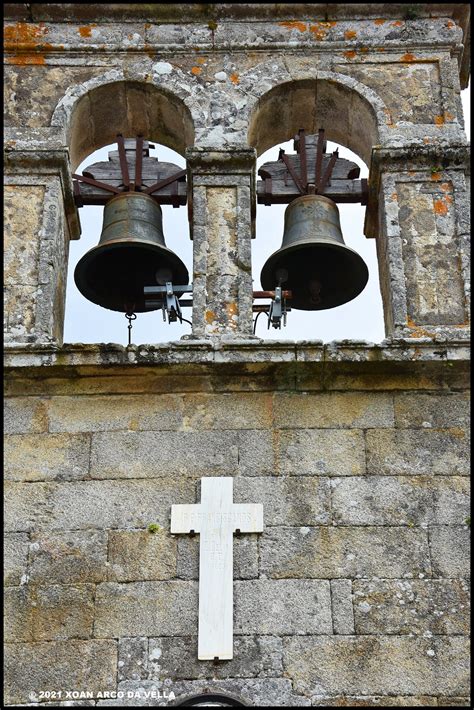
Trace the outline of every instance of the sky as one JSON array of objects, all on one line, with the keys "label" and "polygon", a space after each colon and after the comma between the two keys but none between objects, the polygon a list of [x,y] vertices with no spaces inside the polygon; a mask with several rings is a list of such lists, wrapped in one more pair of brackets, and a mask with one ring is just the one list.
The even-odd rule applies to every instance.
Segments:
[{"label": "sky", "polygon": [[[369,280],[363,292],[351,302],[338,307],[322,311],[293,310],[288,314],[286,327],[268,329],[266,317],[263,313],[258,319],[255,333],[259,338],[275,340],[321,340],[325,342],[348,339],[377,343],[385,338],[382,304],[380,292],[375,239],[367,239],[363,233],[365,208],[360,205],[344,205],[338,204],[344,243],[359,253],[367,265],[369,272]],[[90,249],[98,244],[102,228],[103,207],[86,206],[79,209],[82,231],[81,239],[70,242],[64,336],[64,343],[114,343],[128,345],[128,322],[124,315],[98,306],[85,299],[76,287],[73,274],[77,262]],[[252,240],[252,268],[253,290],[261,290],[260,273],[267,258],[282,245],[285,205],[257,206],[256,239]],[[184,322],[164,323],[161,310],[148,313],[139,313],[133,323],[132,344],[151,344],[174,341],[191,332],[191,326]],[[189,237],[189,228],[186,207],[163,206],[163,230],[166,246],[178,254],[192,275],[192,242]],[[166,147],[154,143],[150,154],[162,161],[175,163],[179,169],[185,168],[185,161],[182,156]],[[339,148],[339,156],[353,161],[359,165],[361,178],[368,177],[368,168],[360,158],[349,150],[328,141],[327,153]],[[280,146],[289,154],[293,154],[293,140],[275,146],[260,156],[257,162],[257,169],[267,162],[277,160]],[[77,168],[76,173],[81,174],[88,164],[108,160],[108,152],[117,148],[113,144],[94,152]],[[470,115],[469,88],[462,92],[466,131],[469,138]],[[192,308],[183,308],[183,316],[191,321]],[[258,299],[257,304],[269,303]]]}]

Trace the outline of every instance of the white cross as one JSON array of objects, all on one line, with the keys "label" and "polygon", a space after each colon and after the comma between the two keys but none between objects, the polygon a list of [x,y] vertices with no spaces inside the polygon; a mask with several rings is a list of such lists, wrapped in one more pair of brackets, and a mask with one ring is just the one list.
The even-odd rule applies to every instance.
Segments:
[{"label": "white cross", "polygon": [[199,593],[198,660],[233,659],[233,532],[254,533],[263,532],[263,504],[233,504],[233,479],[229,477],[206,477],[201,479],[201,504],[172,505],[171,514],[171,533],[200,533]]}]

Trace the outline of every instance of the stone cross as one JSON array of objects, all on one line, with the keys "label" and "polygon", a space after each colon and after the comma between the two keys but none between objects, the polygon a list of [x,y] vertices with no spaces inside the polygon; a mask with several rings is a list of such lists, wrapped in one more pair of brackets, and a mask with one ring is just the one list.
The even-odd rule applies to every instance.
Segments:
[{"label": "stone cross", "polygon": [[199,588],[198,660],[228,660],[233,658],[233,532],[254,533],[263,531],[263,504],[233,504],[233,479],[229,477],[206,477],[201,479],[201,504],[172,505],[171,516],[171,534],[200,533]]}]

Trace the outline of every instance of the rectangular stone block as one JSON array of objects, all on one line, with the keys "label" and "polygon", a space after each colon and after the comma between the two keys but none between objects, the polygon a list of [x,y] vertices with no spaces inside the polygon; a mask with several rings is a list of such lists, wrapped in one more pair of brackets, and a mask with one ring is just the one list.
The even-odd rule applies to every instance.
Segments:
[{"label": "rectangular stone block", "polygon": [[393,427],[394,423],[393,404],[393,397],[387,393],[339,392],[327,392],[319,394],[297,393],[292,394],[282,393],[275,393],[273,401],[275,427],[283,429],[357,428],[361,429],[377,427]]},{"label": "rectangular stone block", "polygon": [[428,696],[371,696],[366,695],[356,696],[350,695],[340,696],[323,696],[320,695],[312,697],[312,706],[338,707],[342,706],[357,707],[380,707],[403,706],[413,706],[438,707],[438,700],[436,697]]},{"label": "rectangular stone block", "polygon": [[184,401],[183,429],[205,430],[226,429],[264,429],[272,426],[272,398],[270,393],[242,393],[232,392],[220,394],[186,394]]},{"label": "rectangular stone block", "polygon": [[164,581],[160,582],[104,583],[97,586],[96,595],[96,617],[94,631],[95,637],[152,636],[180,636],[189,634],[189,630],[196,627],[198,616],[198,587],[196,582],[188,581]]},{"label": "rectangular stone block", "polygon": [[54,435],[44,434],[5,436],[5,478],[12,480],[36,481],[45,480],[73,480],[87,477],[89,466],[90,436],[85,434],[78,435],[60,434]]},{"label": "rectangular stone block", "polygon": [[330,581],[333,628],[335,634],[344,634],[349,635],[354,634],[354,616],[352,602],[352,583],[350,579],[335,579]]},{"label": "rectangular stone block", "polygon": [[470,578],[470,529],[466,526],[462,526],[432,526],[429,530],[429,539],[431,556],[433,568],[433,575],[441,577],[463,577]]},{"label": "rectangular stone block", "polygon": [[301,430],[284,430],[279,433],[279,456],[278,469],[280,473],[290,475],[333,475],[337,476],[361,475],[365,474],[365,446],[363,433],[359,431],[315,430],[303,429]]},{"label": "rectangular stone block", "polygon": [[226,663],[215,664],[211,661],[199,661],[197,657],[197,636],[173,638],[168,637],[150,638],[149,643],[148,670],[148,679],[153,680],[178,679],[233,678],[270,677],[282,674],[282,640],[274,636],[242,636],[234,635],[234,658]]},{"label": "rectangular stone block", "polygon": [[42,643],[21,643],[7,644],[5,648],[5,693],[4,700],[6,704],[23,703],[29,705],[39,697],[39,692],[46,689],[71,689],[86,688],[95,694],[106,689],[116,689],[117,642],[113,640],[96,641],[69,640],[69,641]]},{"label": "rectangular stone block", "polygon": [[56,641],[73,638],[89,638],[92,634],[94,614],[94,598],[92,585],[84,585],[78,586],[68,585],[40,586],[27,585],[17,588],[7,588],[5,594],[5,642]]},{"label": "rectangular stone block", "polygon": [[22,185],[4,185],[4,283],[8,285],[12,284],[33,285],[38,284],[38,258],[45,189],[44,186]]},{"label": "rectangular stone block", "polygon": [[279,525],[304,525],[327,524],[330,518],[330,479],[323,477],[313,477],[283,478],[272,476],[258,478],[250,477],[242,478],[237,476],[234,480],[234,502],[239,503],[263,503],[263,513],[264,525],[274,526]]},{"label": "rectangular stone block", "polygon": [[150,431],[146,432],[129,432],[93,434],[91,456],[91,478],[151,478],[181,475],[194,477],[214,475],[228,475],[236,471],[238,459],[237,432],[181,432]]},{"label": "rectangular stone block", "polygon": [[426,429],[386,430],[367,430],[367,473],[378,475],[438,475],[442,476],[469,475],[469,432],[454,428],[449,430],[439,431]]},{"label": "rectangular stone block", "polygon": [[238,433],[238,470],[241,475],[246,476],[256,476],[273,475],[276,471],[278,452],[276,445],[276,436],[273,431],[261,430],[240,430]]},{"label": "rectangular stone block", "polygon": [[16,397],[4,399],[4,430],[5,434],[15,434],[42,433],[48,431],[48,422],[45,399],[37,397]]},{"label": "rectangular stone block", "polygon": [[118,681],[147,679],[148,675],[148,647],[149,639],[146,637],[133,637],[131,638],[120,638],[118,644]]},{"label": "rectangular stone block", "polygon": [[457,636],[448,636],[427,638],[400,636],[339,636],[327,637],[308,636],[284,639],[284,666],[286,673],[294,682],[295,692],[316,695],[388,695],[402,696],[407,695],[466,695],[469,682],[469,662],[468,639]]},{"label": "rectangular stone block", "polygon": [[355,628],[357,634],[411,634],[428,636],[448,634],[469,636],[469,610],[470,604],[469,587],[465,581],[449,579],[427,580],[375,580],[367,581],[355,580],[353,584]]},{"label": "rectangular stone block", "polygon": [[[233,550],[233,579],[249,579],[258,577],[258,559],[259,559],[257,535],[250,535],[246,534],[240,537],[234,535]],[[178,550],[177,577],[184,579],[199,579],[199,536],[192,537],[179,535],[177,540]]]},{"label": "rectangular stone block", "polygon": [[422,393],[396,393],[394,397],[395,426],[402,428],[414,428],[418,427],[427,428],[468,427],[470,415],[469,403],[469,393],[426,394]]},{"label": "rectangular stone block", "polygon": [[29,555],[29,577],[31,582],[35,584],[73,584],[106,581],[108,568],[107,535],[106,531],[87,530],[87,531],[74,530],[73,532],[60,532],[32,533]]},{"label": "rectangular stone block", "polygon": [[79,530],[113,528],[124,529],[135,528],[146,528],[151,522],[169,529],[171,505],[177,503],[196,503],[195,489],[193,482],[185,478],[173,480],[158,478],[150,481],[133,480],[129,481],[87,481],[64,483],[13,483],[5,484],[5,489],[8,496],[6,506],[6,519],[7,531],[38,530]]},{"label": "rectangular stone block", "polygon": [[110,581],[124,582],[129,581],[170,579],[176,576],[177,558],[177,541],[166,529],[161,527],[157,532],[141,531],[124,531],[110,530],[108,534],[109,538],[108,555],[109,564],[108,577]]},{"label": "rectangular stone block", "polygon": [[259,579],[250,581],[238,581],[234,583],[234,633],[251,634],[270,634],[282,635],[306,633],[332,634],[331,600],[328,580],[296,580],[292,579],[276,580]]},{"label": "rectangular stone block", "polygon": [[19,585],[26,572],[29,542],[28,534],[24,533],[7,533],[4,537],[4,586],[12,585],[13,586]]},{"label": "rectangular stone block", "polygon": [[183,400],[181,394],[168,394],[142,395],[122,395],[67,397],[53,397],[48,403],[48,410],[51,432],[66,432],[70,433],[104,431],[131,430],[175,430],[181,427],[183,419]]},{"label": "rectangular stone block", "polygon": [[369,527],[348,528],[342,527],[304,527],[300,528],[268,528],[260,541],[261,573],[274,578],[356,578],[375,577],[397,578],[410,576],[415,577],[419,574],[431,574],[431,569],[426,531],[420,529]]},{"label": "rectangular stone block", "polygon": [[470,482],[468,478],[456,476],[436,477],[419,475],[414,477],[406,476],[381,476],[338,478],[331,479],[332,489],[332,519],[343,525],[401,525],[460,524],[469,514],[470,506],[469,502]]}]

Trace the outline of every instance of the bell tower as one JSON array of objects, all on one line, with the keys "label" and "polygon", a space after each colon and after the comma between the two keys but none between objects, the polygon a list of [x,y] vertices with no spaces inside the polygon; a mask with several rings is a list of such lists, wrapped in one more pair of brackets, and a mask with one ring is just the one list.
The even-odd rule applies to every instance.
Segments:
[{"label": "bell tower", "polygon": [[[83,704],[95,706],[214,702],[223,706],[398,705],[468,706],[469,448],[469,154],[460,95],[469,82],[469,4],[31,4],[5,4],[5,495],[6,705]],[[277,324],[287,306],[317,315],[359,296],[368,277],[365,262],[344,240],[337,210],[352,200],[365,210],[364,238],[375,240],[386,331],[383,342],[291,340],[256,338],[252,327],[261,286]],[[114,310],[132,314],[161,308],[177,317],[184,299],[192,305],[192,333],[163,343],[64,343],[63,330],[69,244],[81,237],[81,212],[96,203],[104,209],[101,240],[78,262],[75,285],[106,317]],[[187,210],[193,257],[188,265],[168,246],[161,222],[162,204]],[[277,203],[288,205],[279,235],[258,233],[255,215]],[[369,168],[368,180],[360,179],[352,163],[324,150],[326,140],[354,151]],[[147,150],[154,141],[183,155],[187,168],[157,163]],[[259,284],[252,283],[252,239],[263,242],[268,254]],[[257,169],[257,156],[292,139],[295,150]],[[77,169],[98,148],[117,143],[107,162]],[[213,634],[213,613],[225,630],[225,654]],[[217,591],[225,568],[225,598]],[[200,643],[213,650],[199,655]]]}]

